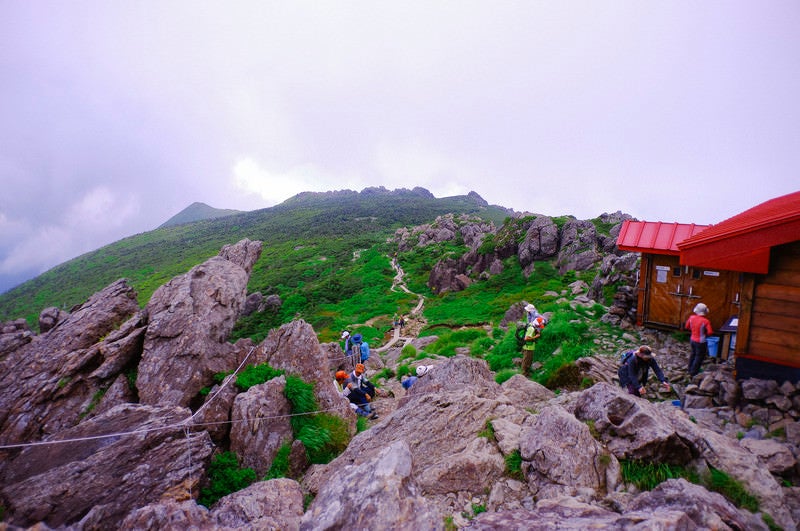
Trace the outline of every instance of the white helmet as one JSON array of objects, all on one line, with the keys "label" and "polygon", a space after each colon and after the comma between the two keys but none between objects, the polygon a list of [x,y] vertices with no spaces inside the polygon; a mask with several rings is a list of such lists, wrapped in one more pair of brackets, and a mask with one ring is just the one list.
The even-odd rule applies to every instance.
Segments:
[{"label": "white helmet", "polygon": [[423,376],[428,373],[429,369],[429,367],[424,365],[421,365],[416,368],[416,373],[418,377]]},{"label": "white helmet", "polygon": [[532,312],[536,311],[536,309],[534,305],[530,303],[526,305],[524,309],[527,312]]},{"label": "white helmet", "polygon": [[707,315],[709,312],[708,306],[701,302],[697,304],[694,308],[693,312],[696,314],[701,315]]},{"label": "white helmet", "polygon": [[350,335],[349,331],[344,331],[342,334],[341,339],[345,339],[349,337]]}]

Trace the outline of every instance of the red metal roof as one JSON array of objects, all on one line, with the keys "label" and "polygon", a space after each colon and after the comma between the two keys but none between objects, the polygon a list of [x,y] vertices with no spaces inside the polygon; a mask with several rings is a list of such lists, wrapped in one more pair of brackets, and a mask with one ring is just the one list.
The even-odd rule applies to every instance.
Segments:
[{"label": "red metal roof", "polygon": [[704,231],[678,243],[682,264],[717,268],[735,271],[765,274],[769,272],[769,256],[771,247],[800,240],[800,190],[765,202],[710,227]]},{"label": "red metal roof", "polygon": [[617,245],[621,250],[668,255],[679,255],[678,243],[706,229],[707,225],[638,221],[624,220],[617,241]]}]

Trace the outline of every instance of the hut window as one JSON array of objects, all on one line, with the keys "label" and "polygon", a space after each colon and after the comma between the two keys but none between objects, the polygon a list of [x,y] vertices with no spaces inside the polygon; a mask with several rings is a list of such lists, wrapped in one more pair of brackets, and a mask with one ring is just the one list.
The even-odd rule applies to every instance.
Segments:
[{"label": "hut window", "polygon": [[699,269],[693,268],[692,271],[692,279],[696,279],[694,280],[700,279],[701,275],[701,273]]},{"label": "hut window", "polygon": [[672,269],[673,275],[675,277],[680,277],[681,275],[681,267],[679,266],[673,267],[673,271]]}]

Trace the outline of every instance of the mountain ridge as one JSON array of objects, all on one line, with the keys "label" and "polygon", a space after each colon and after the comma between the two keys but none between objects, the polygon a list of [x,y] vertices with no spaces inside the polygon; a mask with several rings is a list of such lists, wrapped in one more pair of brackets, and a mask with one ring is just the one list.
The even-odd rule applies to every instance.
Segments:
[{"label": "mountain ridge", "polygon": [[[139,300],[142,305],[157,287],[171,278],[214,255],[220,247],[247,237],[265,241],[268,250],[287,252],[292,241],[311,243],[324,248],[337,239],[340,248],[365,248],[381,242],[397,227],[429,222],[446,213],[479,215],[496,223],[513,214],[513,210],[487,203],[475,192],[468,195],[437,198],[424,188],[389,190],[383,187],[370,187],[361,191],[303,192],[273,207],[160,227],[151,231],[129,236],[60,264],[36,277],[0,294],[0,321],[24,317],[30,324],[35,324],[40,309],[53,306],[65,310],[84,301],[92,294],[119,278],[128,278],[139,294]],[[339,250],[339,257],[344,256],[344,250]]]}]

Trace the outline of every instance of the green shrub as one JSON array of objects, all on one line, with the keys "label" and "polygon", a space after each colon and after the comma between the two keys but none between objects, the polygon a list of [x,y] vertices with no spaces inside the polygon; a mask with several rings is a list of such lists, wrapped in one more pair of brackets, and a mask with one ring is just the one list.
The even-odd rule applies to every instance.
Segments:
[{"label": "green shrub", "polygon": [[690,482],[705,486],[707,489],[721,494],[735,505],[754,513],[759,511],[759,501],[745,489],[741,482],[736,480],[723,471],[710,467],[710,472],[705,478],[701,478],[697,473],[682,466],[659,463],[649,463],[633,460],[620,460],[623,480],[634,484],[641,490],[651,490],[667,479],[683,478]]},{"label": "green shrub", "polygon": [[402,364],[397,367],[397,371],[396,378],[399,380],[401,380],[403,376],[411,375],[413,371],[414,372],[410,365],[406,364]]},{"label": "green shrub", "polygon": [[625,481],[635,485],[641,490],[651,490],[664,481],[671,479],[683,478],[695,484],[699,484],[699,477],[696,473],[681,466],[662,463],[650,463],[637,460],[620,460],[622,476]]},{"label": "green shrub", "polygon": [[426,348],[429,352],[447,357],[455,356],[457,348],[470,346],[473,341],[487,338],[486,333],[483,329],[471,328],[453,331],[442,327],[438,334],[438,339]]},{"label": "green shrub", "polygon": [[209,486],[202,489],[197,502],[209,508],[221,498],[227,495],[245,488],[256,481],[256,475],[254,470],[250,468],[239,468],[238,460],[236,454],[230,451],[219,454],[211,460],[208,471]]},{"label": "green shrub", "polygon": [[276,369],[265,363],[260,365],[249,365],[240,373],[236,377],[235,385],[243,392],[248,390],[252,387],[268,381],[283,374],[284,371]]},{"label": "green shrub", "polygon": [[514,358],[521,357],[520,348],[515,337],[516,327],[512,324],[500,340],[493,350],[486,355],[485,358],[489,365],[489,368],[493,371],[499,371],[503,369],[509,369],[514,367]]},{"label": "green shrub", "polygon": [[316,464],[326,464],[344,450],[349,442],[350,436],[347,424],[344,420],[336,416],[325,413],[317,413],[318,405],[313,390],[315,385],[305,382],[297,375],[289,375],[286,379],[284,394],[291,404],[292,414],[291,421],[294,437],[303,442],[309,462]]},{"label": "green shrub", "polygon": [[517,449],[504,457],[505,463],[505,474],[513,479],[520,481],[524,481],[524,475],[521,468],[522,462],[520,451]]},{"label": "green shrub", "polygon": [[495,376],[495,383],[501,384],[520,372],[516,369],[509,368],[507,369],[502,369],[497,372]]},{"label": "green shrub", "polygon": [[367,430],[369,427],[369,423],[367,420],[367,418],[359,415],[357,418],[356,427],[356,429],[357,433],[361,433],[363,431]]},{"label": "green shrub", "polygon": [[264,480],[286,477],[289,470],[290,463],[289,459],[291,450],[291,443],[284,443],[278,450],[275,457],[272,462],[270,468],[265,475]]},{"label": "green shrub", "polygon": [[387,368],[382,369],[375,374],[370,380],[389,379],[393,378],[397,375],[391,368],[385,367]]},{"label": "green shrub", "polygon": [[491,419],[487,419],[485,423],[484,429],[478,433],[478,437],[485,437],[491,441],[495,441],[495,434]]},{"label": "green shrub", "polygon": [[482,358],[493,348],[495,344],[495,340],[490,337],[483,337],[473,341],[470,347],[470,355],[474,357]]},{"label": "green shrub", "polygon": [[759,508],[758,500],[746,490],[742,484],[724,472],[720,470],[710,467],[710,472],[708,480],[708,485],[709,489],[721,494],[737,506],[748,510],[753,513],[758,512]]},{"label": "green shrub", "polygon": [[399,362],[408,359],[414,359],[417,355],[417,349],[413,345],[409,343],[404,346],[399,357],[397,361]]}]

